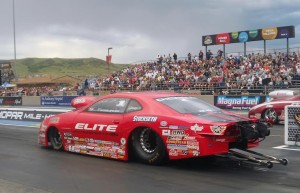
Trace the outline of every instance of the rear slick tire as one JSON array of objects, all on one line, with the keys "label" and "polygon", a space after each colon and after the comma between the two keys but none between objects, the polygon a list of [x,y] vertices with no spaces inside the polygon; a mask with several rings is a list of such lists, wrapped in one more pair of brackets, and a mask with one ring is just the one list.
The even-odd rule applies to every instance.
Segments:
[{"label": "rear slick tire", "polygon": [[134,154],[137,159],[144,163],[152,165],[160,165],[166,162],[167,160],[167,154],[165,146],[161,138],[156,132],[149,128],[141,128],[143,129],[136,130],[132,135],[132,149]]}]

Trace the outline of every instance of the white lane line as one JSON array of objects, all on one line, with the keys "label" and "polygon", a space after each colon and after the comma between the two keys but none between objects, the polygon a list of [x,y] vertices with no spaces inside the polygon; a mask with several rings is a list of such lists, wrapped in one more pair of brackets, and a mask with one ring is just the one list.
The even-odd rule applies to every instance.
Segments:
[{"label": "white lane line", "polygon": [[37,128],[40,126],[38,125],[22,125],[10,124],[0,123],[0,125],[11,126],[24,127],[30,127]]},{"label": "white lane line", "polygon": [[272,148],[279,149],[287,150],[296,151],[300,151],[300,146],[291,146],[284,145],[280,146],[277,146]]}]

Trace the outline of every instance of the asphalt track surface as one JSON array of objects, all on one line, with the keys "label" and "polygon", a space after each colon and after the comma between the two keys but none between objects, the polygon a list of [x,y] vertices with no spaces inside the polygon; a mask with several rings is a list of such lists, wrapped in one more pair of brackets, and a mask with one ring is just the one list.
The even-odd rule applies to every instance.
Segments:
[{"label": "asphalt track surface", "polygon": [[228,159],[218,158],[213,162],[208,163],[201,159],[194,159],[177,161],[173,161],[163,166],[151,166],[133,162],[125,162],[65,152],[60,152],[40,147],[37,143],[37,125],[23,126],[0,125],[0,193],[45,193],[49,192],[62,193],[154,193],[173,193],[182,192],[186,193],[203,192],[207,193],[214,192],[231,193],[235,192],[242,193],[263,193],[267,192],[278,193],[300,193],[300,151],[294,151],[278,149],[272,147],[283,145],[283,125],[272,127],[272,135],[268,137],[256,151],[273,155],[279,157],[285,157],[289,159],[289,166],[276,165],[271,169],[247,165],[241,166],[236,162]]}]

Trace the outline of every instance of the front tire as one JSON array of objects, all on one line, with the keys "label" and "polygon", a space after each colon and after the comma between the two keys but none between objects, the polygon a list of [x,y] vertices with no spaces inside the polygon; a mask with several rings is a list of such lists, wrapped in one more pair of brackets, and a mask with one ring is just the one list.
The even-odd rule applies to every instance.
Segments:
[{"label": "front tire", "polygon": [[164,163],[167,159],[167,154],[165,146],[160,136],[154,131],[150,128],[141,128],[143,129],[136,130],[132,135],[131,142],[132,140],[132,149],[134,153],[134,154],[138,159],[144,163],[146,163],[152,165],[160,165]]},{"label": "front tire", "polygon": [[49,131],[49,139],[53,148],[53,149],[58,150],[63,150],[63,145],[62,138],[58,130],[59,129],[53,128]]},{"label": "front tire", "polygon": [[272,121],[275,125],[278,121],[278,116],[275,110],[273,109],[266,109],[264,113],[263,114],[263,118],[265,121],[269,120],[273,120]]}]

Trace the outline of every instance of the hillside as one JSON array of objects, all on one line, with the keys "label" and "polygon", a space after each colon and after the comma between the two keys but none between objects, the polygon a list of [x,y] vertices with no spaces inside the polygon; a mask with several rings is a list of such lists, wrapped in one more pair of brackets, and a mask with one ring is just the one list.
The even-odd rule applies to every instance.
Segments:
[{"label": "hillside", "polygon": [[14,72],[16,73],[18,77],[26,77],[30,75],[32,76],[37,75],[50,75],[54,77],[66,75],[75,76],[99,75],[104,75],[110,72],[117,71],[129,65],[123,64],[110,64],[108,70],[108,66],[105,61],[100,59],[94,58],[80,58],[76,59],[54,58],[27,58],[23,59],[17,59],[15,66],[12,60],[13,68]]}]

